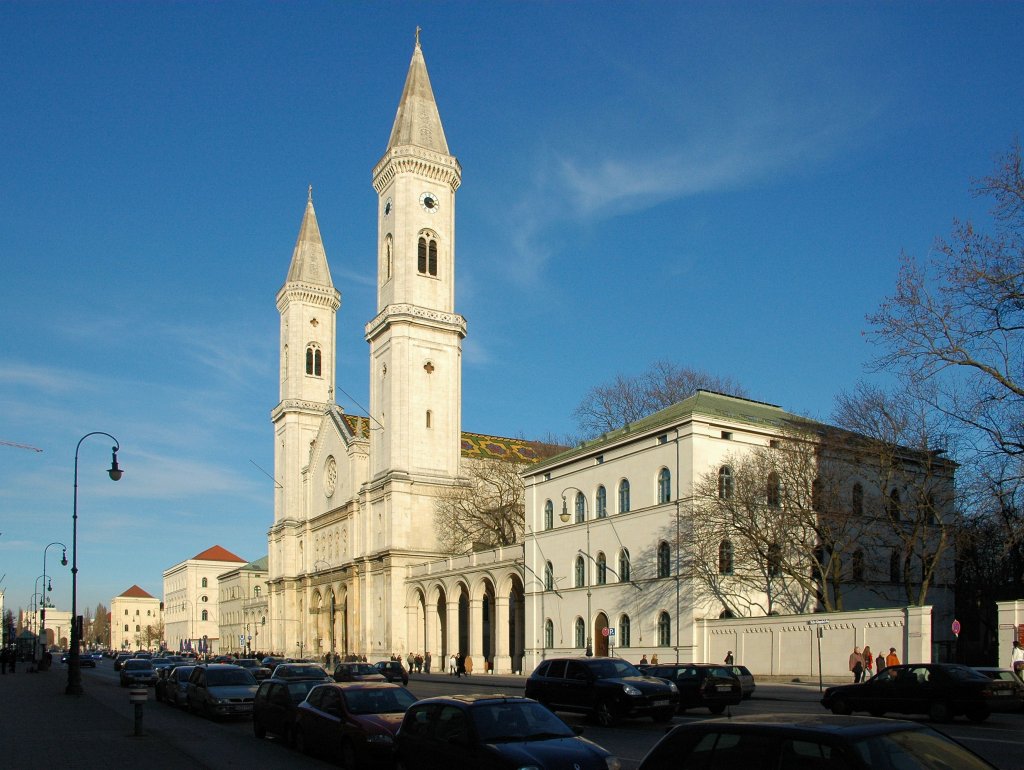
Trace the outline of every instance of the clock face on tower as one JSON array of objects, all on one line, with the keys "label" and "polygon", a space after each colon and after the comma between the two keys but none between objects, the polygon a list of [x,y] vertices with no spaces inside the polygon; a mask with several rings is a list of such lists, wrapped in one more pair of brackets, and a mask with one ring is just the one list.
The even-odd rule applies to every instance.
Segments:
[{"label": "clock face on tower", "polygon": [[425,192],[420,197],[421,206],[429,213],[436,213],[440,204],[438,199],[433,193]]}]

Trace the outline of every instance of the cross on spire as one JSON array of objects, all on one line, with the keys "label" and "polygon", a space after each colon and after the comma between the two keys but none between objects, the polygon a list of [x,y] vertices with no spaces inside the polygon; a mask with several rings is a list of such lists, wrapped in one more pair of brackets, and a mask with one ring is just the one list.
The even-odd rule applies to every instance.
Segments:
[{"label": "cross on spire", "polygon": [[308,202],[312,202],[312,185],[310,184],[308,188]]},{"label": "cross on spire", "polygon": [[418,48],[420,47],[420,37],[421,27],[417,25],[415,32],[415,47]]}]

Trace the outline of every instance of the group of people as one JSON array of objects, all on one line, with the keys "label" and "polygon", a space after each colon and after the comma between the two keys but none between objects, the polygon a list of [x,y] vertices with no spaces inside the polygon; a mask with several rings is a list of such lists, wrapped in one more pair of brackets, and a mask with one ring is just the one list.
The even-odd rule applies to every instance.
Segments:
[{"label": "group of people", "polygon": [[649,662],[646,654],[643,654],[641,660],[639,661],[639,665],[658,665],[658,659],[657,654],[653,654]]},{"label": "group of people", "polygon": [[853,675],[855,684],[869,679],[877,671],[890,666],[899,665],[900,661],[894,647],[890,647],[888,655],[884,655],[880,652],[876,658],[868,645],[862,650],[855,646],[849,658],[849,670]]},{"label": "group of people", "polygon": [[14,648],[10,647],[4,647],[0,652],[0,673],[5,674],[7,673],[8,668],[10,668],[11,673],[15,673],[15,666],[17,659],[17,654]]},{"label": "group of people", "polygon": [[[405,662],[409,673],[424,673],[429,674],[431,669],[432,659],[431,653],[428,651],[422,655],[409,652]],[[397,654],[392,656],[391,660],[396,661],[402,661],[401,657]]]}]

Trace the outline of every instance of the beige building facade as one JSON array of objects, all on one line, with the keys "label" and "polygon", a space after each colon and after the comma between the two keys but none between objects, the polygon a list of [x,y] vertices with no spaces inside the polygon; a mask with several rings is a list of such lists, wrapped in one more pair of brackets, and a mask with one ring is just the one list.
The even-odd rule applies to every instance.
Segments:
[{"label": "beige building facade", "polygon": [[218,596],[220,652],[246,656],[262,650],[260,636],[267,638],[266,620],[268,603],[267,596],[267,556],[221,574],[218,578]]},{"label": "beige building facade", "polygon": [[233,569],[246,565],[246,561],[216,544],[191,558],[181,562],[164,571],[163,580],[165,639],[167,649],[180,650],[188,649],[199,652],[217,653],[221,651],[219,611],[219,576]]},{"label": "beige building facade", "polygon": [[151,650],[159,648],[164,639],[163,617],[161,601],[137,585],[133,585],[121,594],[112,599],[110,613],[110,639],[111,649],[120,651]]}]

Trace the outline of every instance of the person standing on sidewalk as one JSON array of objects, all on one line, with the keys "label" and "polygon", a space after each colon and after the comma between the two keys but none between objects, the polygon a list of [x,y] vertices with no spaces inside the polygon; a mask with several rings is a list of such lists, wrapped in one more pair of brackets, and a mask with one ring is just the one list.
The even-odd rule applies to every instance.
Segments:
[{"label": "person standing on sidewalk", "polygon": [[898,656],[894,647],[890,647],[889,653],[886,657],[886,666],[896,666],[900,664]]},{"label": "person standing on sidewalk", "polygon": [[849,669],[852,673],[854,683],[860,683],[863,671],[863,657],[859,647],[854,647],[853,651],[850,655],[849,660]]},{"label": "person standing on sidewalk", "polygon": [[431,660],[431,652],[427,651],[424,657],[424,673],[430,674]]},{"label": "person standing on sidewalk", "polygon": [[1024,645],[1019,641],[1014,641],[1011,656],[1011,668],[1018,677],[1024,678]]},{"label": "person standing on sidewalk", "polygon": [[865,681],[873,676],[873,671],[874,661],[872,652],[869,645],[865,645],[863,652],[863,680]]}]

